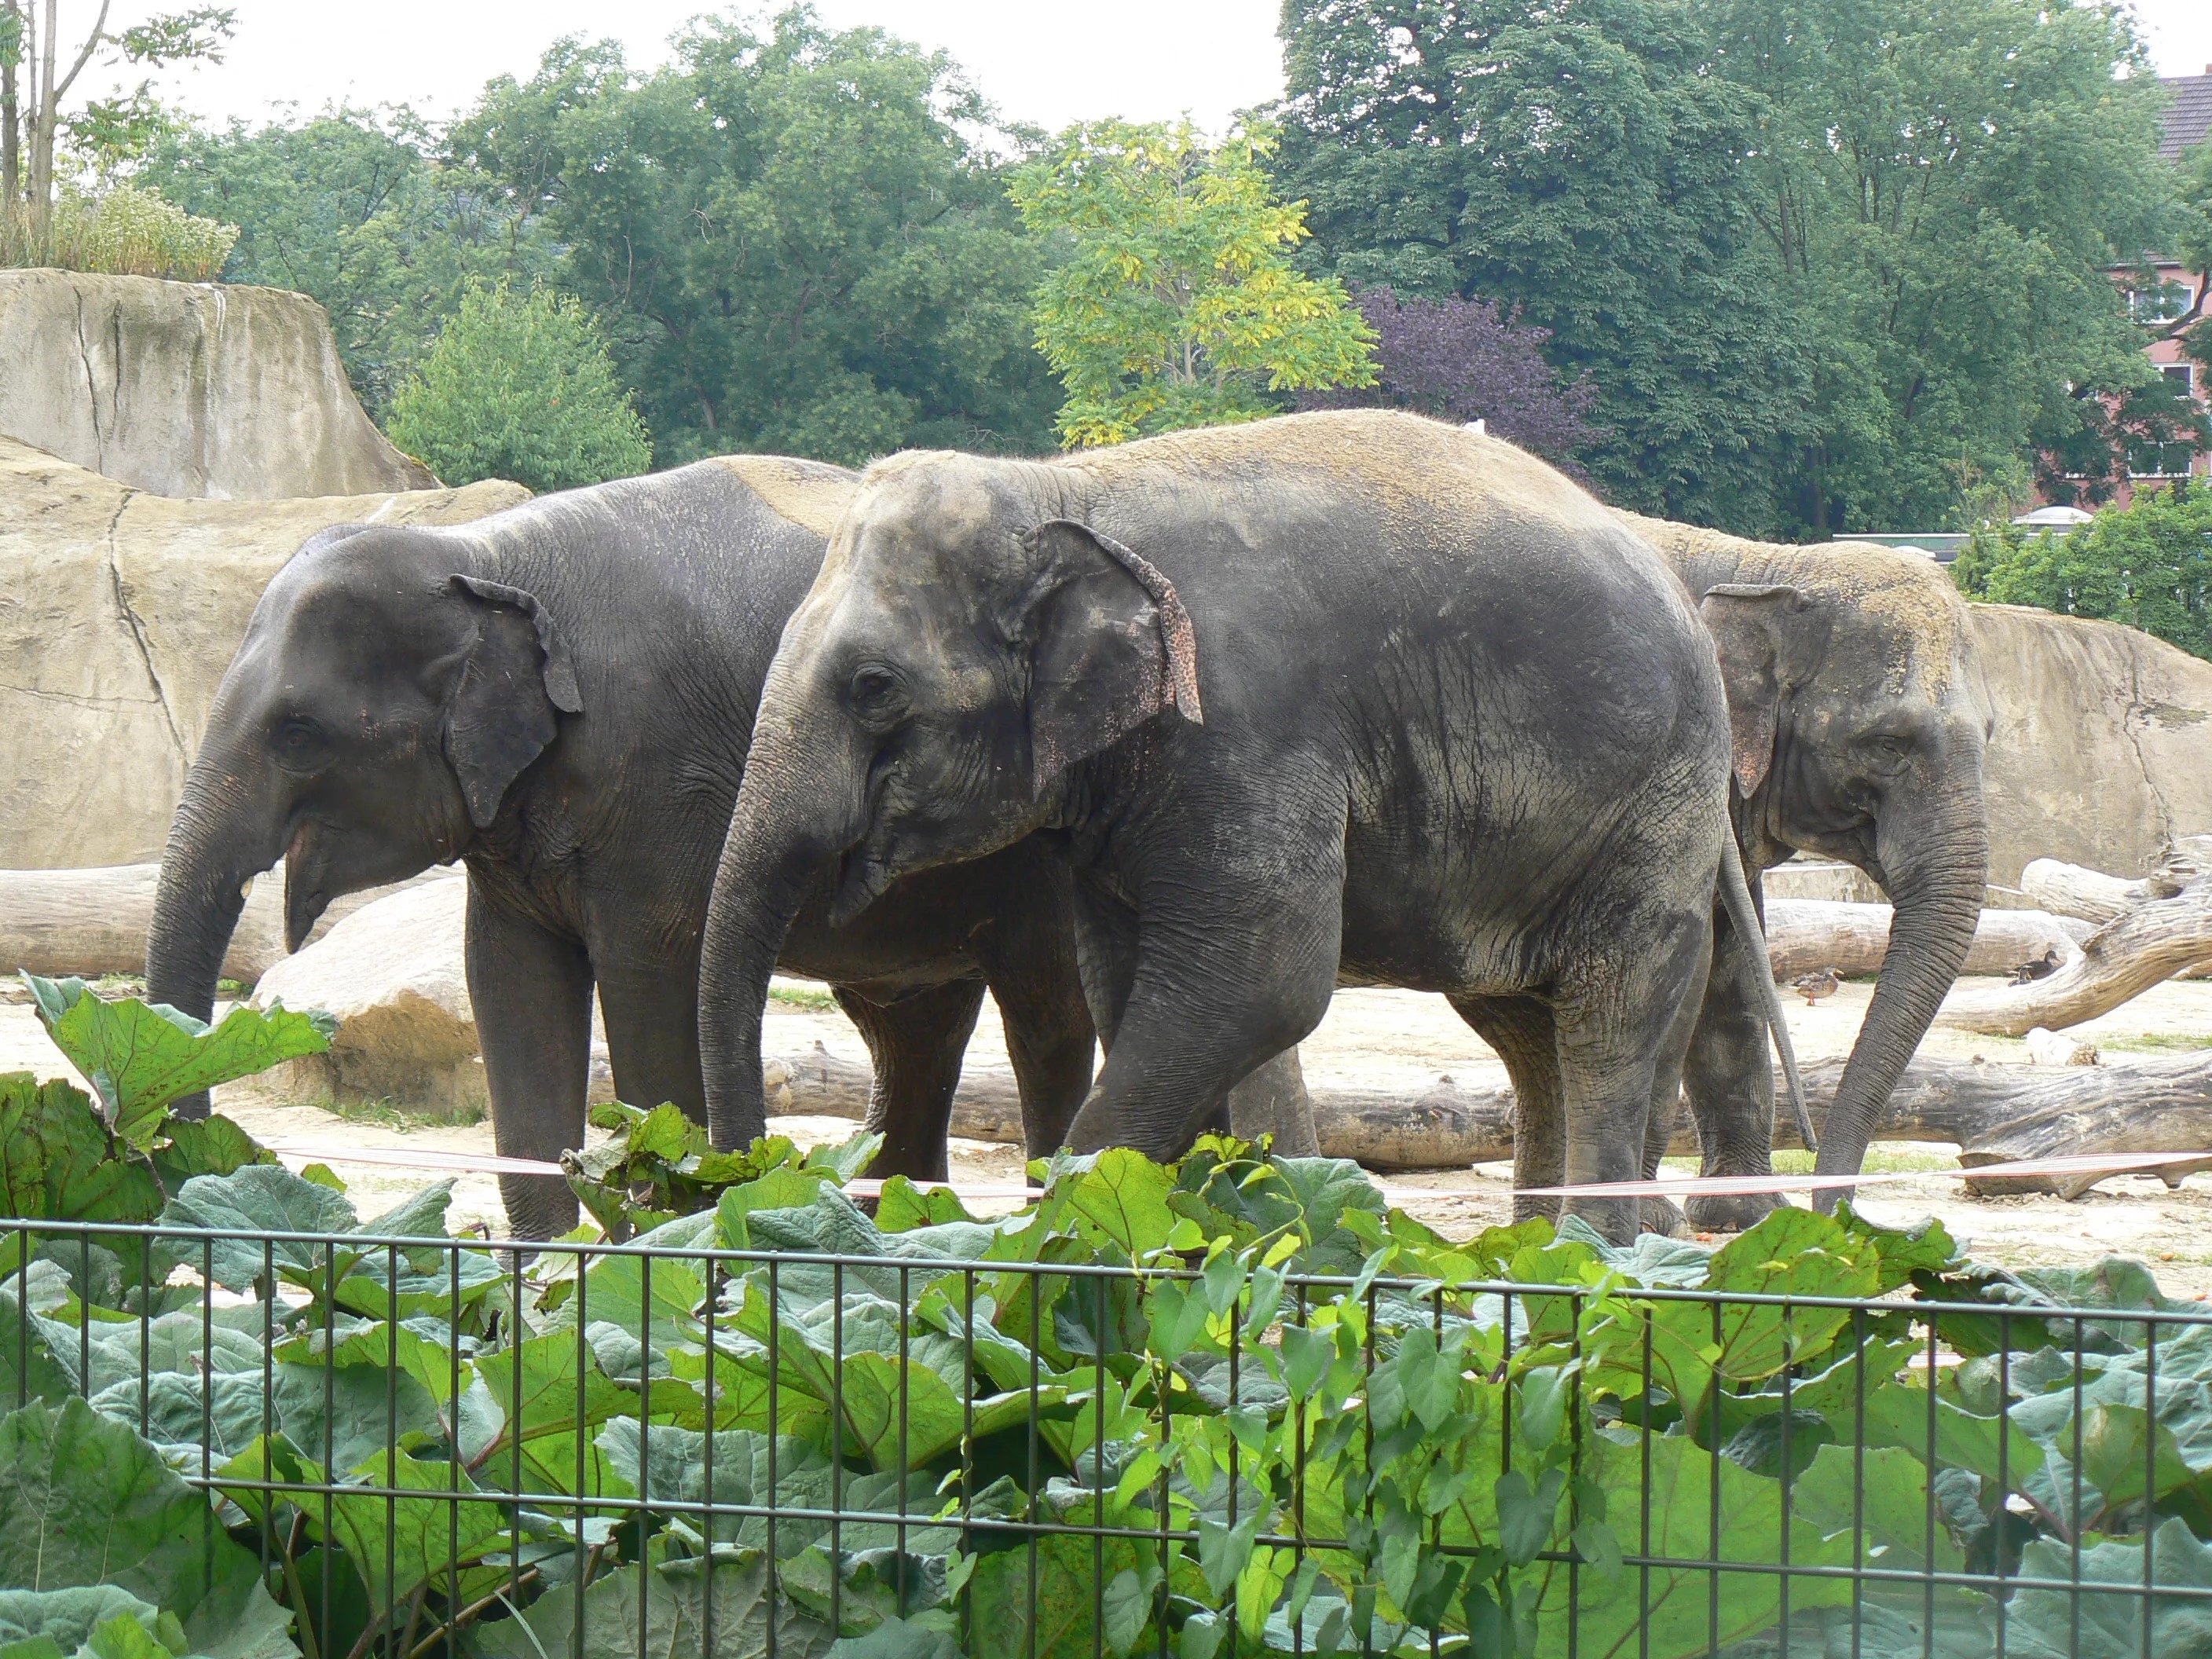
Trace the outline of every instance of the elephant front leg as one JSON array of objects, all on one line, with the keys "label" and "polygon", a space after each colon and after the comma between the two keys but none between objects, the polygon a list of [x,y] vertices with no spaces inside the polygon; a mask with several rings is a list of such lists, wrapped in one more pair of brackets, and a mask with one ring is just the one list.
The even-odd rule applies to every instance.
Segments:
[{"label": "elephant front leg", "polygon": [[[487,1079],[495,1148],[501,1156],[551,1162],[583,1144],[589,1062],[592,967],[582,944],[556,934],[483,898],[472,878],[467,908],[465,963]],[[549,1239],[575,1225],[577,1200],[561,1177],[502,1174],[498,1180],[512,1235],[519,1238]]]},{"label": "elephant front leg", "polygon": [[1261,1064],[1231,1091],[1228,1104],[1232,1134],[1252,1142],[1271,1135],[1273,1155],[1285,1158],[1318,1157],[1319,1150],[1311,1100],[1304,1082],[1297,1048],[1293,1046]]},{"label": "elephant front leg", "polygon": [[978,1017],[985,988],[981,980],[968,978],[914,993],[888,1003],[875,1003],[845,988],[834,988],[840,1005],[858,1027],[871,1052],[874,1072],[866,1127],[884,1139],[867,1172],[875,1178],[902,1174],[915,1181],[942,1181],[948,1176],[947,1138],[951,1112],[966,1048]]},{"label": "elephant front leg", "polygon": [[1164,857],[1142,885],[1130,985],[1098,1079],[1070,1130],[1069,1143],[1078,1152],[1126,1145],[1163,1162],[1181,1156],[1200,1133],[1226,1121],[1230,1091],[1250,1073],[1304,1038],[1325,1014],[1334,989],[1344,899],[1341,831],[1301,845],[1250,846],[1242,867],[1267,871],[1276,879],[1261,887],[1215,867],[1192,868],[1183,857]]},{"label": "elephant front leg", "polygon": [[[1701,1146],[1701,1172],[1709,1176],[1764,1176],[1771,1174],[1774,1091],[1766,1020],[1748,975],[1771,972],[1763,952],[1750,952],[1723,915],[1717,911],[1712,963],[1682,1074]],[[1771,1193],[1692,1198],[1685,1207],[1691,1224],[1703,1231],[1741,1231],[1754,1224],[1780,1204]]]}]

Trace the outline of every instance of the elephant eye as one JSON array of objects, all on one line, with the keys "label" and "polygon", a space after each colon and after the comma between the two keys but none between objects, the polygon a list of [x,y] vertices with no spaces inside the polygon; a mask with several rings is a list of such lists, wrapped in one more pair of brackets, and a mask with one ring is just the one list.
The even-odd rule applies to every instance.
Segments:
[{"label": "elephant eye", "polygon": [[902,712],[904,699],[897,678],[888,669],[872,665],[859,668],[849,681],[848,696],[855,713],[865,718],[878,720],[890,719]]},{"label": "elephant eye", "polygon": [[272,754],[278,765],[295,769],[310,769],[322,762],[328,747],[325,733],[317,723],[303,715],[285,718],[272,729],[270,740]]},{"label": "elephant eye", "polygon": [[1912,758],[1915,746],[1911,739],[1903,734],[1876,734],[1868,739],[1867,746],[1869,755],[1876,763],[1886,768],[1893,768],[1903,765]]}]

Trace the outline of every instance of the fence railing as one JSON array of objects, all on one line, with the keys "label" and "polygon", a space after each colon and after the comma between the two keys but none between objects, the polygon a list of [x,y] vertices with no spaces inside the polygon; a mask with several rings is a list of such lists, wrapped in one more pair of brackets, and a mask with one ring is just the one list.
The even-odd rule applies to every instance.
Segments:
[{"label": "fence railing", "polygon": [[[949,1220],[902,1234],[866,1231],[875,1254],[793,1248],[710,1249],[712,1215],[629,1245],[556,1242],[522,1255],[485,1240],[371,1231],[0,1223],[0,1591],[107,1588],[166,1653],[319,1659],[656,1659],[656,1656],[1244,1655],[1888,1656],[2212,1655],[2212,1314],[2171,1306],[2057,1308],[2020,1301],[1700,1289],[1656,1246],[1634,1275],[1555,1245],[1514,1257],[1530,1281],[1293,1270],[1288,1252],[1200,1246],[1144,1267],[1024,1255],[1020,1234]],[[1776,1284],[1864,1287],[1810,1243],[1770,1262]]]}]

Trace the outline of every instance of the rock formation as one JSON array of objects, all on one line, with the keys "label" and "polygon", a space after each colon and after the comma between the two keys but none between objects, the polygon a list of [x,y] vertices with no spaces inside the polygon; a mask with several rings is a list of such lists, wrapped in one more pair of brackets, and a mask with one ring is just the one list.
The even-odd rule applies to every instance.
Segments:
[{"label": "rock formation", "polygon": [[[451,523],[469,520],[527,498],[522,486],[490,481],[469,487],[258,501],[180,500],[145,492],[8,438],[0,438],[0,869],[137,864],[158,858],[216,685],[271,574],[315,531],[347,522]],[[14,324],[0,321],[0,339],[12,337]]]},{"label": "rock formation", "polygon": [[360,407],[340,362],[326,313],[307,296],[279,289],[40,270],[0,270],[0,431],[136,489],[173,496],[267,500],[437,488],[428,469],[391,446]]}]

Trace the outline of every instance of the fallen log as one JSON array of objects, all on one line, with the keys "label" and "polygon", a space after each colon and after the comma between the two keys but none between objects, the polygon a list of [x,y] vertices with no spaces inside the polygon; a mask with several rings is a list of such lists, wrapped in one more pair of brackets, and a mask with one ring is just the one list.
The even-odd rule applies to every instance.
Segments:
[{"label": "fallen log", "polygon": [[[1889,905],[1810,900],[1771,900],[1764,906],[1771,969],[1779,981],[1829,968],[1856,977],[1877,974],[1885,961],[1893,911]],[[2079,940],[2094,930],[2087,924],[2039,910],[1990,909],[1982,910],[1963,972],[1971,975],[2009,975],[2026,963],[2040,961],[2054,951],[2062,963],[2079,954]]]},{"label": "fallen log", "polygon": [[[91,868],[0,871],[0,973],[23,969],[46,975],[138,975],[143,970],[159,876],[157,863]],[[253,882],[223,961],[222,975],[250,984],[285,956],[283,879],[271,874]],[[331,903],[312,935],[318,938],[339,919],[384,894],[427,880],[455,878],[457,872],[439,869],[395,885],[345,896]]]},{"label": "fallen log", "polygon": [[[1962,1163],[1982,1164],[2077,1152],[2164,1152],[2212,1148],[2212,1052],[2122,1066],[2061,1068],[1917,1059],[1903,1077],[1875,1138],[1959,1144]],[[1321,1152],[1386,1173],[1504,1161],[1513,1156],[1513,1096],[1510,1086],[1462,1083],[1447,1075],[1418,1092],[1323,1084],[1311,1089]],[[769,1062],[769,1114],[861,1117],[871,1079],[866,1064],[830,1055],[817,1044],[813,1052]],[[951,1133],[970,1139],[1020,1144],[1021,1118],[1013,1079],[1004,1068],[971,1067],[963,1078],[953,1106]],[[1833,1099],[1844,1062],[1836,1058],[1805,1066],[1803,1080],[1816,1126]],[[2033,1182],[2070,1199],[2112,1172]],[[1694,1157],[1698,1147],[1685,1112],[1670,1142],[1670,1152]],[[1776,1146],[1796,1149],[1799,1143],[1784,1112],[1776,1125]],[[2194,1164],[2164,1171],[2176,1182]]]},{"label": "fallen log", "polygon": [[[2212,866],[2212,836],[2183,836],[2170,847],[2159,868],[2139,880],[2131,881],[2083,866],[2053,860],[2033,860],[2022,873],[2022,890],[2031,898],[2055,914],[2100,926],[2139,904],[2173,897],[2201,879]],[[2185,968],[2176,977],[2212,979],[2212,960]]]},{"label": "fallen log", "polygon": [[2198,884],[2172,896],[2135,904],[2100,927],[2081,946],[2080,954],[2047,977],[2023,985],[1955,991],[1936,1017],[1939,1025],[1984,1034],[2021,1036],[2039,1025],[2056,1031],[2097,1018],[2212,955],[2212,884]]}]

